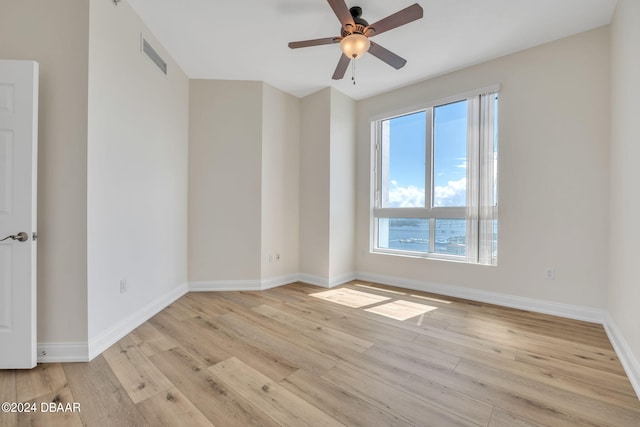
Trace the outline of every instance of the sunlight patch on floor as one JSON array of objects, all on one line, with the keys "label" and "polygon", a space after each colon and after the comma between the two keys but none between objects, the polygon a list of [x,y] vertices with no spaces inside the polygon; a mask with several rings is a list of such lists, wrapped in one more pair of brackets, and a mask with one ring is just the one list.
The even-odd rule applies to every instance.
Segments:
[{"label": "sunlight patch on floor", "polygon": [[339,289],[336,289],[310,294],[310,296],[350,307],[354,308],[358,308],[378,303],[384,301],[389,300],[390,298],[359,291],[353,290],[346,288]]},{"label": "sunlight patch on floor", "polygon": [[397,300],[390,303],[379,305],[365,310],[365,311],[388,317],[397,320],[403,321],[411,318],[431,311],[437,309],[437,307],[401,300]]}]

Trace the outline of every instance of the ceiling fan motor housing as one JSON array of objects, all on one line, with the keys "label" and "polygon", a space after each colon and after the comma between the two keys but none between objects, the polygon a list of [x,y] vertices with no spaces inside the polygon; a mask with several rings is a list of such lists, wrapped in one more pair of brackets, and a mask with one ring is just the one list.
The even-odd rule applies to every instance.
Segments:
[{"label": "ceiling fan motor housing", "polygon": [[350,13],[353,18],[355,24],[355,28],[352,28],[350,24],[348,24],[344,27],[341,28],[341,34],[343,38],[351,34],[361,34],[366,35],[365,32],[369,24],[367,21],[361,18],[362,12],[362,7],[354,6],[349,9]]}]

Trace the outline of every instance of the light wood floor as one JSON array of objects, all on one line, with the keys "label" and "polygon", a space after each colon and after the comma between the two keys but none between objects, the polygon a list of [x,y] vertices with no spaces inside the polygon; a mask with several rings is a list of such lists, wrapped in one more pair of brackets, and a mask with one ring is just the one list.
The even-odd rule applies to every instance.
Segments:
[{"label": "light wood floor", "polygon": [[0,414],[0,425],[181,426],[385,426],[640,426],[640,404],[601,326],[457,299],[360,282],[354,282],[330,291],[300,283],[261,292],[190,293],[171,305],[90,363],[43,364],[30,371],[0,371],[0,402],[80,402],[80,413]]}]

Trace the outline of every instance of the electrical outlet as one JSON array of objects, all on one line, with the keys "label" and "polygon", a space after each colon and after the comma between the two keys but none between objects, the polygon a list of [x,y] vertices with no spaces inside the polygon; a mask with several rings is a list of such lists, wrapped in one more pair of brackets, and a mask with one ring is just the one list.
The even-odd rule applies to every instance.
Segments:
[{"label": "electrical outlet", "polygon": [[121,279],[120,282],[120,293],[123,294],[127,292],[128,290],[127,282],[125,279]]},{"label": "electrical outlet", "polygon": [[554,280],[555,278],[555,270],[552,268],[546,268],[545,271],[545,279],[548,280]]}]

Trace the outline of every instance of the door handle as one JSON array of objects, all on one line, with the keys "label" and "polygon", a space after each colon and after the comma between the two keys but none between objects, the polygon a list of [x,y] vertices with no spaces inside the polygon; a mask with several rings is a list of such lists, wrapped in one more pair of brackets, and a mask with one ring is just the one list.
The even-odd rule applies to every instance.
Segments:
[{"label": "door handle", "polygon": [[10,239],[12,240],[16,240],[20,242],[24,242],[28,240],[28,234],[25,232],[19,232],[18,234],[14,235],[10,235],[2,239],[0,239],[0,242]]}]

